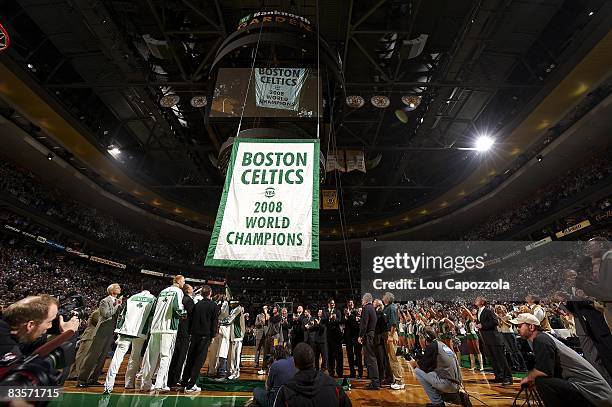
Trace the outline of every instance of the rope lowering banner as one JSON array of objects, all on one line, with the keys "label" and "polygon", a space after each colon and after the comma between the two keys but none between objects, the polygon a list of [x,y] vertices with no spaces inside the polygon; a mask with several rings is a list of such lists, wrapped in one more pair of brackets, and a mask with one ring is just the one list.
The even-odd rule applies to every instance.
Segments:
[{"label": "rope lowering banner", "polygon": [[279,268],[319,268],[319,165],[320,149],[319,140],[283,139],[238,139],[234,142],[231,159],[215,224],[205,262],[206,266]]}]

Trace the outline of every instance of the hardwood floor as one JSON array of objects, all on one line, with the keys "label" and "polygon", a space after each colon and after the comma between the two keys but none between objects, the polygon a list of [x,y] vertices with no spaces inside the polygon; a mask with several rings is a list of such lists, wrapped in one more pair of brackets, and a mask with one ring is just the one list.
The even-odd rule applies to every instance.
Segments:
[{"label": "hardwood floor", "polygon": [[[112,396],[104,403],[104,407],[112,407],[118,405],[124,405],[126,400],[146,398],[145,405],[152,404],[154,400],[157,406],[185,404],[192,404],[195,400],[198,404],[210,406],[242,406],[251,393],[242,391],[229,392],[225,391],[212,391],[206,388],[197,395],[190,394],[186,395],[181,391],[173,391],[165,393],[151,393],[124,389],[124,377],[127,361],[127,356],[120,369]],[[429,400],[415,377],[412,369],[407,362],[403,362],[406,386],[404,390],[392,390],[386,386],[376,392],[363,389],[368,380],[351,380],[351,389],[348,393],[353,405],[357,407],[381,406],[388,407],[399,407],[424,406]],[[494,375],[462,369],[466,389],[472,395],[481,400],[472,399],[472,403],[476,406],[480,405],[499,406],[511,406],[515,396],[519,392],[518,378],[513,386],[506,387],[488,382]],[[88,406],[96,400],[104,400],[102,395],[103,387],[75,388],[76,383],[69,381],[66,385],[64,398],[60,405],[84,405]],[[243,359],[240,380],[265,380],[266,376],[259,376],[254,368],[253,355],[254,351],[252,347],[246,347],[243,351]],[[106,372],[106,367],[99,381],[103,383]],[[204,376],[207,372],[207,363],[201,371]],[[150,395],[159,398],[151,399]],[[111,359],[107,359],[107,367]]]}]

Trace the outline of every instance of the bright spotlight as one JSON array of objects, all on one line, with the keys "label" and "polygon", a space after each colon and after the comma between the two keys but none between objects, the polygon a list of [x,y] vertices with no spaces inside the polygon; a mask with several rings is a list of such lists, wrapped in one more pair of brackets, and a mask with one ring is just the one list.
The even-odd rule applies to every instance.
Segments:
[{"label": "bright spotlight", "polygon": [[476,139],[475,146],[475,150],[482,152],[486,152],[487,151],[493,146],[494,142],[494,141],[491,137],[487,136],[480,136]]},{"label": "bright spotlight", "polygon": [[116,146],[112,145],[110,145],[107,150],[109,154],[110,154],[115,158],[121,154],[121,150]]}]

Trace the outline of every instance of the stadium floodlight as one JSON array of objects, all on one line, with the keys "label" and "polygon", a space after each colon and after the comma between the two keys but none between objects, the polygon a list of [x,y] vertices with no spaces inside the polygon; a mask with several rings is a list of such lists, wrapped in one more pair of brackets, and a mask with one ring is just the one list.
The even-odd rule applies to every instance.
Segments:
[{"label": "stadium floodlight", "polygon": [[476,151],[483,152],[490,150],[494,143],[494,139],[486,135],[482,135],[477,138],[475,142],[474,148]]},{"label": "stadium floodlight", "polygon": [[113,145],[109,145],[107,150],[109,154],[116,158],[121,154],[121,150],[116,146]]}]

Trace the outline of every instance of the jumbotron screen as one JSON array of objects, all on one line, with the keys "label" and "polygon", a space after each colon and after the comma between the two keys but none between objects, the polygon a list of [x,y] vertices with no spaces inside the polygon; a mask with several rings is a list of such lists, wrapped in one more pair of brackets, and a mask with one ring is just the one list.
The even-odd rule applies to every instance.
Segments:
[{"label": "jumbotron screen", "polygon": [[279,67],[273,68],[255,67],[253,71],[249,68],[221,68],[218,73],[211,109],[210,117],[217,118],[240,117],[244,106],[243,117],[300,118],[316,118],[318,113],[317,104],[317,73],[315,69],[290,67]]}]

